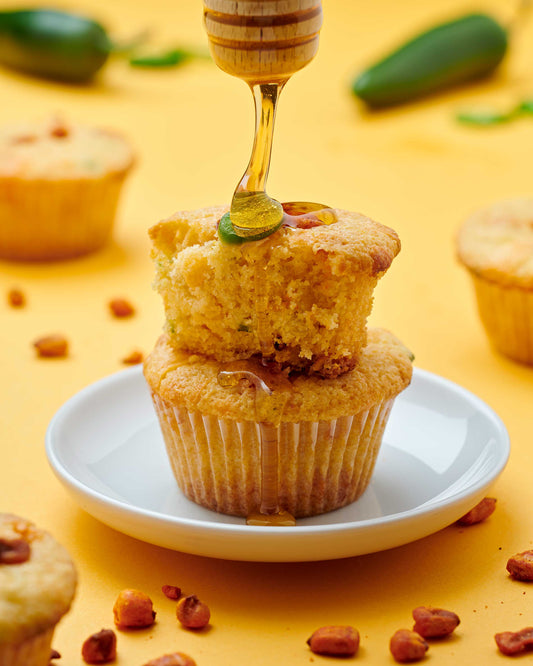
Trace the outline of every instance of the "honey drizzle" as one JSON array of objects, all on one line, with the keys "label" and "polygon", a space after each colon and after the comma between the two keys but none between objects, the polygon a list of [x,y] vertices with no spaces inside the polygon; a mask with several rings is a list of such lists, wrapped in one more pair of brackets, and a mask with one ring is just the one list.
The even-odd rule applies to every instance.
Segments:
[{"label": "honey drizzle", "polygon": [[[255,107],[255,133],[250,162],[234,193],[230,213],[231,221],[236,234],[244,238],[275,230],[281,223],[293,228],[306,228],[335,221],[327,208],[316,204],[305,204],[305,225],[290,211],[284,210],[281,204],[267,195],[266,185],[270,164],[277,102],[283,87],[292,74],[306,66],[317,52],[319,31],[322,23],[322,10],[320,0],[286,0],[282,7],[275,2],[255,3],[237,3],[226,0],[204,0],[204,18],[213,59],[222,70],[247,82],[253,94]],[[279,508],[279,433],[282,411],[289,394],[283,390],[274,393],[261,377],[243,369],[229,367],[218,375],[219,384],[228,388],[237,386],[242,382],[251,382],[255,388],[256,421],[259,425],[261,453],[261,500],[259,510],[248,517],[248,525],[295,525],[294,517]],[[254,284],[256,307],[256,325],[262,352],[266,357],[272,350],[266,317],[268,294],[266,287],[266,263],[261,265],[259,253],[255,260]]]},{"label": "honey drizzle", "polygon": [[261,466],[260,473],[261,480],[259,508],[251,512],[247,518],[247,524],[258,526],[284,526],[295,525],[295,518],[288,512],[279,506],[279,472],[280,464],[278,447],[281,417],[284,405],[288,397],[288,393],[283,390],[283,384],[289,380],[279,377],[276,383],[281,390],[274,396],[273,391],[262,377],[252,372],[238,368],[243,363],[236,362],[227,364],[226,369],[219,372],[218,381],[221,386],[228,388],[234,388],[240,385],[253,386],[255,390],[255,411],[259,429]]},{"label": "honey drizzle", "polygon": [[323,225],[328,225],[337,221],[337,216],[335,211],[327,205],[316,203],[299,201],[301,202],[286,202],[282,204],[284,214],[282,224],[283,227],[305,229]]}]

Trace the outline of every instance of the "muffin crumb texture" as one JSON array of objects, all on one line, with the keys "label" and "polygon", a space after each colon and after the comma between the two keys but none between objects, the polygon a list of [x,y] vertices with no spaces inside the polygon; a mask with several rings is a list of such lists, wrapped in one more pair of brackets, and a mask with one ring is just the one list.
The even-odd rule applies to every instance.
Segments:
[{"label": "muffin crumb texture", "polygon": [[372,293],[378,280],[389,267],[401,247],[396,232],[355,213],[337,210],[338,222],[303,230],[284,228],[262,241],[233,245],[220,242],[217,235],[217,222],[226,211],[227,207],[216,207],[190,213],[179,213],[150,229],[156,268],[155,288],[162,296],[165,308],[167,334],[174,345],[222,361],[245,359],[257,353],[265,360],[296,370],[320,374],[325,377],[338,376],[354,367],[360,352],[366,343],[366,320],[372,307]]}]

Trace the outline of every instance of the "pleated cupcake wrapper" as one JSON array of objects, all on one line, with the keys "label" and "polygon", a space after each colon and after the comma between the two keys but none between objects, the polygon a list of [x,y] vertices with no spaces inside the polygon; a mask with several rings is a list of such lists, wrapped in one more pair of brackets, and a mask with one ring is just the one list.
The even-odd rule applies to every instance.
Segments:
[{"label": "pleated cupcake wrapper", "polygon": [[0,645],[0,666],[49,666],[50,662],[51,647],[55,626],[48,630],[17,644],[9,644]]},{"label": "pleated cupcake wrapper", "polygon": [[111,173],[98,178],[88,178],[56,180],[12,178],[0,179],[0,258],[16,260],[52,260],[77,256],[100,248],[107,240],[111,233],[122,186],[127,171]]},{"label": "pleated cupcake wrapper", "polygon": [[[343,506],[356,500],[368,486],[380,447],[384,429],[393,403],[391,399],[358,414],[328,421],[284,423],[277,429],[279,470],[279,505],[297,517],[321,514]],[[260,430],[257,423],[222,419],[172,405],[153,393],[153,399],[173,473],[182,492],[191,500],[210,509],[227,514],[246,516],[261,505],[261,461]]]},{"label": "pleated cupcake wrapper", "polygon": [[505,355],[522,363],[533,364],[533,291],[517,288],[508,288],[502,287],[483,279],[472,273],[480,316],[488,336],[495,348]]}]

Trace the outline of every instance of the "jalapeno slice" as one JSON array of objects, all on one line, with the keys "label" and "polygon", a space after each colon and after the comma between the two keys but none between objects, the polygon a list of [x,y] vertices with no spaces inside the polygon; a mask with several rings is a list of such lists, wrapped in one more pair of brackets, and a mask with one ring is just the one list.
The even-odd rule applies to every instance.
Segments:
[{"label": "jalapeno slice", "polygon": [[273,229],[251,236],[245,238],[238,235],[234,229],[231,220],[230,213],[228,212],[222,216],[218,224],[218,233],[221,240],[222,241],[229,244],[239,244],[246,242],[260,240],[267,237],[276,231],[281,227],[282,221]]}]

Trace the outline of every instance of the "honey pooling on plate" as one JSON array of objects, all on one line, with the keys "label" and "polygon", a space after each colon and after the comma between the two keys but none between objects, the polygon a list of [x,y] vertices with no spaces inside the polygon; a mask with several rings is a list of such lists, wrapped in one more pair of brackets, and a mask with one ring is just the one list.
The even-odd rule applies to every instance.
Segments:
[{"label": "honey pooling on plate", "polygon": [[240,386],[251,387],[255,390],[255,409],[260,438],[261,476],[260,503],[256,510],[247,516],[247,525],[264,526],[295,526],[295,519],[290,513],[280,507],[279,498],[279,469],[278,432],[284,405],[288,397],[288,392],[283,390],[289,382],[285,377],[280,375],[275,379],[276,383],[281,390],[274,393],[265,380],[254,373],[240,368],[240,362],[227,364],[225,369],[218,373],[218,382],[222,387],[231,388]]},{"label": "honey pooling on plate", "polygon": [[322,24],[322,6],[318,0],[275,0],[236,3],[232,0],[204,0],[204,19],[212,55],[217,65],[224,71],[243,80],[250,86],[255,101],[255,133],[251,157],[245,172],[234,193],[230,211],[231,221],[236,234],[244,238],[272,231],[279,227],[284,217],[283,205],[266,194],[266,182],[269,170],[277,104],[281,90],[292,74],[306,66],[317,53],[320,28]]}]

